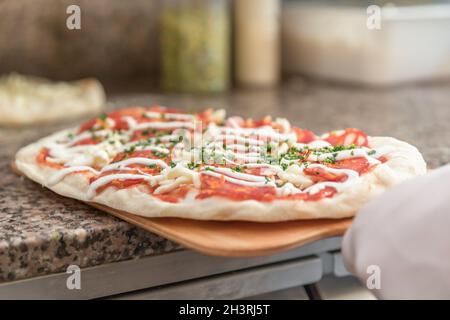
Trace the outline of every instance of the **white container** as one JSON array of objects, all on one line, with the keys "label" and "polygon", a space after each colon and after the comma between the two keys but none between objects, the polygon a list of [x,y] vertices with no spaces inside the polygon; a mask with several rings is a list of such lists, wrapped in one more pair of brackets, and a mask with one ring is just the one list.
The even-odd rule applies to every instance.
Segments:
[{"label": "white container", "polygon": [[381,11],[380,29],[368,29],[367,24],[368,15],[366,7],[355,7],[324,5],[318,5],[311,3],[287,2],[282,9],[282,37],[283,69],[287,74],[299,72],[307,75],[334,80],[373,85],[383,85],[407,82],[450,78],[450,4],[398,7],[383,7]]}]

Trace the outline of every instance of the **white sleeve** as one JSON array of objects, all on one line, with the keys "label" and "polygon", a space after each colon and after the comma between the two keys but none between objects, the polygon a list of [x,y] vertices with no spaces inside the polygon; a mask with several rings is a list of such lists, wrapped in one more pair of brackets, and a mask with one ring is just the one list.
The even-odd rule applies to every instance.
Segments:
[{"label": "white sleeve", "polygon": [[[439,299],[450,299],[450,164],[424,176],[416,178],[396,186],[371,202],[359,211],[351,227],[344,236],[342,249],[345,263],[349,271],[361,279],[363,283],[373,287],[379,284],[379,289],[371,290],[376,296],[386,299],[425,299],[432,298]],[[374,279],[378,274],[379,270],[379,283]]]}]

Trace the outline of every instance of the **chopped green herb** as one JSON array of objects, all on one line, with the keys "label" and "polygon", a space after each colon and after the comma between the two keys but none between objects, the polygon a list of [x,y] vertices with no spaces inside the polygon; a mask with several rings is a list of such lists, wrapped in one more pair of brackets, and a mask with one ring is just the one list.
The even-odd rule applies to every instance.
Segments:
[{"label": "chopped green herb", "polygon": [[176,166],[176,163],[172,161],[170,164],[170,167],[173,168]]},{"label": "chopped green herb", "polygon": [[303,160],[304,158],[304,156],[297,154],[296,154],[287,153],[282,156],[282,157],[287,160]]},{"label": "chopped green herb", "polygon": [[125,153],[129,153],[127,154],[132,153],[135,151],[136,147],[134,145],[132,146],[131,146],[127,149],[125,149]]},{"label": "chopped green herb", "polygon": [[357,146],[354,144],[352,144],[348,146],[341,145],[330,147],[332,146],[327,146],[317,149],[313,151],[313,154],[318,155],[322,154],[323,153],[336,153],[342,151],[348,150],[352,150],[356,148]]},{"label": "chopped green herb", "polygon": [[167,156],[168,155],[162,152],[156,151],[151,152],[157,157],[162,158],[166,158]]},{"label": "chopped green herb", "polygon": [[231,168],[232,171],[237,172],[242,172],[242,168],[240,166],[236,166],[236,167]]},{"label": "chopped green herb", "polygon": [[99,116],[99,119],[103,121],[105,121],[107,119],[107,115],[105,114],[103,114]]},{"label": "chopped green herb", "polygon": [[334,164],[336,162],[336,158],[334,157],[328,157],[323,161],[326,163],[330,164]]},{"label": "chopped green herb", "polygon": [[170,142],[172,145],[176,145],[178,143],[182,141],[183,137],[181,136],[180,136],[177,138],[171,139]]},{"label": "chopped green herb", "polygon": [[153,169],[157,167],[156,164],[149,164],[148,167],[149,168]]},{"label": "chopped green herb", "polygon": [[376,150],[371,150],[366,154],[370,155],[370,156],[375,154],[376,152]]},{"label": "chopped green herb", "polygon": [[192,162],[191,162],[187,164],[188,168],[192,170],[198,168],[199,166],[199,164]]}]

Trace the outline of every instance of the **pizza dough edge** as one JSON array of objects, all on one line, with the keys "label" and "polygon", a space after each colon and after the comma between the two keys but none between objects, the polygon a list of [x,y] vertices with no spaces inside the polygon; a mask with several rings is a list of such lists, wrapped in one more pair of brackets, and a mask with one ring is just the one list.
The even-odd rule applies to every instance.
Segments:
[{"label": "pizza dough edge", "polygon": [[[394,147],[395,151],[389,153],[389,161],[379,165],[363,176],[360,182],[331,198],[327,198],[316,201],[277,200],[270,202],[261,202],[253,200],[235,201],[217,197],[206,198],[200,201],[195,199],[195,192],[190,193],[185,199],[177,203],[173,203],[162,201],[148,194],[142,186],[118,190],[113,188],[108,188],[90,201],[105,205],[109,207],[146,217],[174,217],[204,220],[240,220],[260,222],[272,222],[294,220],[326,218],[336,219],[354,216],[357,211],[367,202],[383,192],[388,188],[410,178],[421,175],[426,173],[426,164],[420,152],[413,146],[405,142],[389,137],[369,137],[369,144],[375,148],[387,146]],[[44,186],[61,195],[88,202],[85,195],[88,188],[88,179],[82,174],[71,174],[54,186],[47,187],[48,177],[58,170],[39,166],[35,160],[36,156],[44,143],[68,132],[64,130],[23,148],[17,153],[15,163],[18,169],[28,177]]]}]

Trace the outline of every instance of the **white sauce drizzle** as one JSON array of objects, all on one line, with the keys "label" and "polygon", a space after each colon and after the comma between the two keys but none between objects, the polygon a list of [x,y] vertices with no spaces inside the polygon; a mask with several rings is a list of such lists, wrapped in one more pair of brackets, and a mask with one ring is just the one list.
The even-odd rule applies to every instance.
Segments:
[{"label": "white sauce drizzle", "polygon": [[182,177],[179,177],[169,183],[163,184],[154,191],[155,194],[161,194],[166,193],[173,190],[179,186],[179,185],[184,184],[190,183],[191,181],[188,177],[184,176],[180,176]]},{"label": "white sauce drizzle", "polygon": [[89,187],[86,195],[88,199],[92,199],[96,194],[96,190],[101,187],[115,180],[124,180],[141,179],[150,183],[151,186],[154,186],[160,177],[161,176],[153,176],[133,174],[110,174],[112,175],[107,175],[99,178],[92,183],[91,183]]},{"label": "white sauce drizzle", "polygon": [[245,143],[251,145],[263,146],[266,143],[263,141],[251,138],[247,138],[237,135],[219,135],[214,138],[215,141],[220,141],[224,142],[228,141],[232,141],[240,143]]},{"label": "white sauce drizzle", "polygon": [[319,155],[311,154],[309,155],[307,160],[309,161],[313,161],[318,162],[324,161],[328,158],[333,158],[337,161],[352,158],[363,157],[367,159],[370,165],[378,164],[381,162],[380,161],[376,159],[369,156],[368,155],[366,150],[362,149],[353,149],[349,150],[345,150],[339,151],[332,153],[323,153]]},{"label": "white sauce drizzle", "polygon": [[159,159],[151,159],[139,157],[135,157],[128,159],[124,160],[110,164],[102,168],[101,172],[105,172],[106,171],[119,169],[119,170],[123,169],[129,165],[132,164],[140,164],[148,166],[151,165],[157,165],[163,168],[165,168],[169,167],[165,162]]},{"label": "white sauce drizzle", "polygon": [[292,195],[302,193],[304,192],[300,189],[294,186],[292,183],[288,182],[281,187],[277,187],[276,190],[276,195],[280,197]]},{"label": "white sauce drizzle", "polygon": [[99,172],[91,167],[87,166],[74,166],[70,167],[64,168],[53,174],[49,179],[47,184],[48,186],[52,186],[58,183],[68,175],[75,172],[88,171],[93,173],[97,175]]},{"label": "white sauce drizzle", "polygon": [[[329,142],[321,140],[315,140],[317,141],[313,141],[307,144],[308,147],[314,149],[318,149],[326,147],[330,147],[332,145]],[[304,144],[303,146],[305,146]]]},{"label": "white sauce drizzle", "polygon": [[[45,145],[50,151],[48,160],[57,163],[64,163],[66,167],[51,176],[48,183],[51,186],[61,181],[67,174],[83,171],[89,171],[96,175],[111,170],[137,170],[138,174],[118,173],[100,177],[91,184],[87,192],[87,198],[92,200],[98,188],[116,180],[140,179],[149,182],[151,186],[160,185],[155,190],[155,194],[163,194],[175,189],[180,185],[192,183],[196,188],[200,188],[202,174],[220,178],[234,184],[252,187],[275,187],[276,195],[282,197],[302,193],[314,194],[327,187],[331,187],[340,192],[360,181],[358,171],[332,168],[316,163],[309,164],[309,168],[321,168],[330,173],[347,175],[345,181],[341,182],[328,181],[312,184],[311,177],[303,173],[304,165],[299,159],[289,160],[283,158],[280,164],[287,164],[288,168],[276,164],[260,163],[262,149],[269,142],[276,154],[280,156],[288,152],[291,147],[299,149],[307,147],[314,150],[332,146],[324,140],[316,140],[308,144],[296,143],[296,133],[291,131],[291,126],[286,119],[278,119],[274,122],[281,125],[283,133],[278,133],[269,125],[256,128],[241,128],[238,122],[243,120],[237,117],[228,118],[226,127],[220,127],[213,123],[209,124],[204,136],[208,137],[205,150],[224,159],[228,164],[241,165],[245,168],[267,168],[266,173],[261,172],[261,176],[236,171],[228,168],[209,166],[209,170],[196,171],[187,167],[187,159],[173,167],[160,159],[150,159],[142,157],[131,158],[110,164],[111,159],[118,153],[133,147],[137,150],[149,150],[166,154],[170,153],[170,147],[182,148],[184,143],[176,143],[180,135],[172,134],[148,139],[146,143],[132,142],[125,143],[135,130],[156,129],[194,129],[195,116],[186,114],[150,112],[144,112],[147,118],[159,118],[172,121],[138,123],[133,117],[127,116],[121,117],[129,126],[128,131],[117,133],[107,129],[81,133],[68,140]],[[381,162],[375,158],[393,151],[388,149],[371,150],[367,147],[334,152],[315,154],[311,152],[306,160],[312,162],[323,162],[331,157],[337,161],[350,158],[363,157],[373,166]],[[127,167],[132,164],[155,165],[163,169],[159,175],[152,176],[136,168]],[[88,145],[74,146],[76,142],[92,137],[106,137],[108,141],[103,141],[96,145]],[[107,117],[106,124],[108,128],[114,127],[115,121]],[[269,179],[266,175],[279,177],[281,186],[277,186],[273,178]],[[98,171],[91,167],[95,164],[102,169]],[[319,138],[324,139],[330,135],[325,133]],[[233,143],[223,147],[223,143],[229,141]],[[352,140],[354,136],[347,139]]]},{"label": "white sauce drizzle", "polygon": [[211,170],[221,173],[224,175],[241,180],[257,182],[266,182],[266,181],[265,177],[248,174],[236,172],[232,170],[227,168],[215,167],[208,167],[210,171]]},{"label": "white sauce drizzle", "polygon": [[305,189],[304,191],[309,193],[314,194],[327,187],[331,187],[335,188],[339,192],[340,192],[355,184],[359,180],[359,176],[358,172],[353,170],[347,169],[340,169],[332,168],[319,164],[312,164],[307,168],[321,168],[331,173],[338,174],[336,175],[345,174],[348,178],[343,182],[332,182],[328,181],[317,183]]},{"label": "white sauce drizzle", "polygon": [[132,131],[150,129],[177,129],[179,128],[194,129],[194,124],[191,122],[181,122],[175,121],[173,122],[146,122],[140,123],[135,125],[128,130]]},{"label": "white sauce drizzle", "polygon": [[296,135],[294,132],[286,134],[281,134],[275,131],[272,127],[268,126],[263,126],[259,128],[231,128],[227,127],[217,128],[226,136],[238,136],[242,137],[249,136],[256,136],[260,139],[268,141],[289,141],[296,142]]},{"label": "white sauce drizzle", "polygon": [[271,181],[266,181],[264,178],[264,181],[250,181],[242,180],[234,178],[221,174],[211,171],[202,171],[201,173],[203,174],[212,176],[218,178],[223,178],[224,180],[234,184],[252,187],[267,187],[269,186],[276,187],[275,183]]}]

